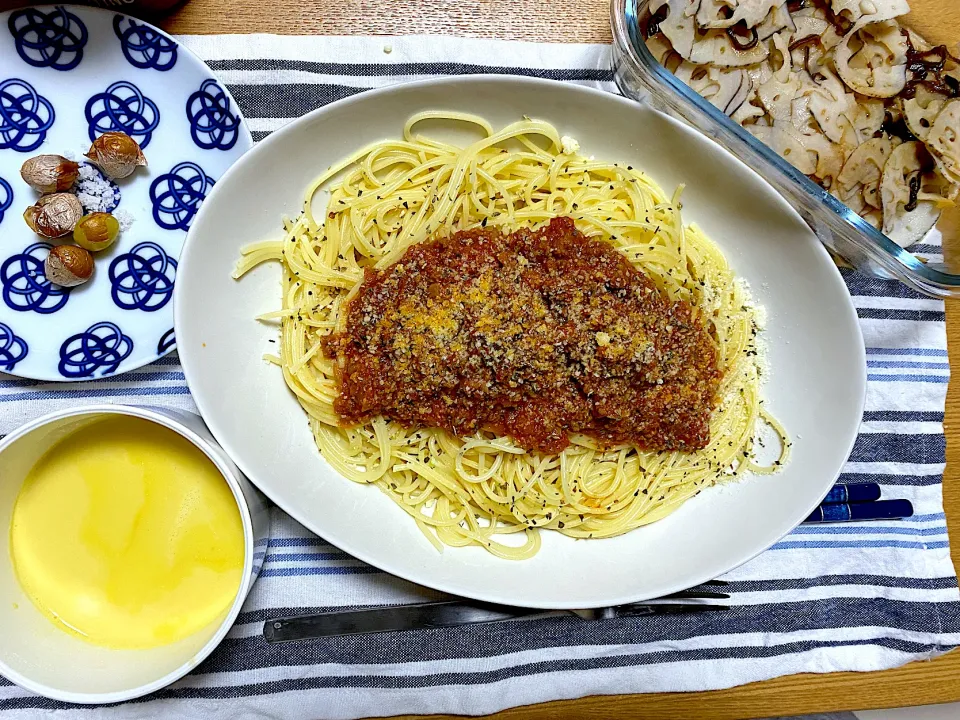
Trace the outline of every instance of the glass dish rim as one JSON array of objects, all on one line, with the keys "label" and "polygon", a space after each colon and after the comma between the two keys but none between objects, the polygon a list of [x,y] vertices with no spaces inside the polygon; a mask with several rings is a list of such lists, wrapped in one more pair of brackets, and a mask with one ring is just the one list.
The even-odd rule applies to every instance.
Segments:
[{"label": "glass dish rim", "polygon": [[[662,66],[639,39],[640,20],[638,10],[647,6],[650,0],[611,0],[613,41],[637,64],[653,75],[657,82],[677,95],[682,102],[692,106],[714,122],[720,124],[764,159],[773,170],[778,171],[808,201],[828,211],[849,228],[854,236],[851,240],[862,246],[867,253],[879,251],[891,262],[899,266],[902,273],[919,275],[920,285],[926,288],[932,285],[943,289],[937,296],[954,295],[960,290],[960,275],[942,271],[920,261],[917,257],[888,238],[870,225],[840,201],[795,168],[690,88]],[[920,290],[916,283],[907,282],[902,276],[896,279]],[[725,147],[722,141],[710,138]],[[887,268],[892,274],[897,275],[891,268]],[[924,294],[931,295],[927,289]]]}]

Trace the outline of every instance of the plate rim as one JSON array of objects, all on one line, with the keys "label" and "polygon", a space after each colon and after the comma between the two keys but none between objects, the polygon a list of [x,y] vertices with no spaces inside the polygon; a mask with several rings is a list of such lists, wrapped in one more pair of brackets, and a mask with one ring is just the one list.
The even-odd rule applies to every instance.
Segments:
[{"label": "plate rim", "polygon": [[[477,74],[444,78],[431,78],[370,89],[319,107],[273,131],[225,172],[198,213],[198,220],[211,204],[210,199],[223,190],[225,180],[243,164],[271,150],[272,145],[282,137],[328,113],[376,97],[406,92],[418,87],[492,83],[532,85],[591,95],[635,109],[638,104],[657,114],[680,132],[712,144],[731,161],[770,188],[772,202],[806,228],[812,238],[813,252],[829,267],[844,290],[843,314],[845,320],[855,331],[853,345],[858,353],[857,378],[849,378],[858,384],[857,421],[843,455],[843,460],[829,478],[825,477],[822,490],[813,504],[795,513],[796,519],[765,546],[742,555],[732,564],[726,562],[715,572],[697,574],[694,582],[678,581],[669,586],[664,594],[685,590],[730,572],[763,553],[795,529],[819,504],[839,477],[859,435],[867,389],[866,354],[862,330],[852,299],[839,271],[826,249],[799,214],[780,193],[741,160],[710,138],[644,102],[638,103],[615,93],[570,82],[506,74]],[[200,414],[212,434],[249,480],[278,507],[311,532],[354,558],[401,579],[441,592],[478,601],[541,609],[564,610],[610,606],[653,599],[649,596],[626,593],[600,602],[583,603],[560,600],[534,604],[509,596],[509,590],[467,590],[438,576],[412,568],[397,567],[395,563],[353,546],[351,542],[337,535],[319,531],[308,515],[289,503],[277,501],[240,459],[233,457],[223,439],[228,436],[209,415],[214,398],[204,398],[193,389],[199,385],[200,352],[188,350],[179,356],[188,387]],[[188,312],[180,298],[179,286],[175,286],[173,300],[175,333],[185,323],[184,314]],[[198,245],[194,230],[199,224],[195,222],[188,233],[181,254],[181,262],[190,263],[191,249]],[[330,470],[345,482],[350,482],[330,465]],[[453,552],[461,548],[444,548]]]},{"label": "plate rim", "polygon": [[[240,119],[241,134],[237,144],[245,141],[248,145],[238,158],[227,169],[216,182],[222,180],[237,161],[256,147],[244,113],[229,88],[202,58],[198,56],[194,51],[175,37],[147,20],[127,14],[118,9],[72,3],[56,3],[52,5],[29,5],[0,11],[0,29],[6,28],[9,15],[27,9],[35,9],[42,11],[62,8],[75,14],[110,15],[117,15],[147,27],[174,42],[178,50],[197,64],[205,71],[208,77],[215,80],[235,107]],[[177,350],[175,322],[170,327],[174,331],[173,342],[161,353],[153,352],[143,360],[109,373],[79,378],[72,378],[19,371],[16,365],[13,370],[0,370],[0,374],[43,383],[80,383],[117,378],[156,362]],[[187,235],[185,235],[180,250],[181,256],[186,245]],[[45,238],[38,236],[37,242],[50,242]],[[45,68],[33,68],[40,71]]]}]

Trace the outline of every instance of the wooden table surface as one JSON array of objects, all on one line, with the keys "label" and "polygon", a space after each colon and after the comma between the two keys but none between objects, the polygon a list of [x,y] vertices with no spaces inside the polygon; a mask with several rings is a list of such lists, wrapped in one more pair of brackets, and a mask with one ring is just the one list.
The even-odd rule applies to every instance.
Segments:
[{"label": "wooden table surface", "polygon": [[[191,0],[160,24],[172,33],[270,32],[288,34],[386,34],[435,34],[562,42],[611,42],[608,0],[273,0],[268,9],[260,0]],[[601,696],[522,707],[496,714],[498,720],[573,717],[581,718],[710,719],[764,717],[960,701],[960,650],[927,662],[915,662],[899,669],[880,672],[796,675],[722,691],[688,694],[660,694],[621,696]],[[946,407],[948,465],[944,480],[944,499],[955,566],[960,567],[960,383],[950,383]],[[912,0],[911,25],[932,41],[949,42],[955,51],[960,37],[960,4],[952,0]],[[960,346],[960,300],[948,304],[947,333],[951,353]]]},{"label": "wooden table surface", "polygon": [[[367,35],[435,34],[562,42],[611,42],[608,0],[273,0],[268,9],[260,0],[191,0],[159,24],[172,33],[272,32],[286,34]],[[916,662],[899,669],[881,672],[796,675],[722,691],[704,693],[601,696],[517,708],[491,716],[503,720],[569,717],[587,718],[708,719],[750,718],[960,701],[960,650],[928,662]],[[951,538],[960,538],[960,383],[950,383],[946,408],[948,466],[944,479],[944,501]],[[960,4],[938,0],[911,0],[913,26],[930,40],[956,45],[960,39]],[[950,351],[960,346],[960,300],[948,304],[947,328]],[[960,567],[960,539],[951,544],[955,566]]]},{"label": "wooden table surface", "polygon": [[[536,41],[610,43],[609,0],[271,0],[191,0],[157,23],[171,33],[240,33],[263,32],[287,34],[364,35],[440,34]],[[902,668],[880,672],[790,676],[727,690],[701,693],[601,696],[517,708],[490,716],[502,720],[576,717],[584,720],[618,718],[721,720],[806,714],[840,710],[880,708],[960,701],[960,650],[927,662],[914,662]],[[960,383],[950,383],[946,405],[947,465],[943,488],[954,562],[960,568]],[[949,43],[955,53],[960,39],[960,4],[952,0],[912,0],[911,25],[930,40]],[[960,300],[947,303],[947,336],[952,358],[960,344]],[[0,10],[27,2],[0,0]]]}]

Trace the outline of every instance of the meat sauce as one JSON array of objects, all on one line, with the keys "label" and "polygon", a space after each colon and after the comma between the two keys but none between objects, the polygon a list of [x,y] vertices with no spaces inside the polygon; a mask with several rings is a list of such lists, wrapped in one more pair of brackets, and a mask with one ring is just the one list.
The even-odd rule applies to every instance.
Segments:
[{"label": "meat sauce", "polygon": [[693,451],[709,442],[709,422],[721,378],[716,344],[693,305],[670,300],[609,243],[583,236],[570,218],[557,218],[539,230],[504,234],[494,229],[478,229],[435,238],[410,248],[397,263],[380,271],[369,270],[347,308],[346,331],[324,339],[324,354],[337,360],[339,393],[334,406],[344,425],[358,424],[379,415],[412,427],[436,427],[464,437],[481,429],[509,436],[526,449],[556,454],[569,444],[569,433],[582,433],[606,445],[628,442],[645,449]]}]

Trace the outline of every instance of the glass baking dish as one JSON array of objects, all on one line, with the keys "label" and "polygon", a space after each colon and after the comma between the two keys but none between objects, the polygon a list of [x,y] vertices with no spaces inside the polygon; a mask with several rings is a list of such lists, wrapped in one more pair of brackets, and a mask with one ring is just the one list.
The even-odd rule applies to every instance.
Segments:
[{"label": "glass baking dish", "polygon": [[738,157],[778,190],[797,211],[825,246],[843,261],[865,273],[884,278],[896,278],[917,291],[936,297],[960,296],[960,275],[950,271],[951,248],[960,224],[945,211],[933,233],[940,232],[943,248],[923,248],[935,251],[931,260],[924,262],[913,253],[900,247],[746,131],[658,63],[644,44],[640,22],[646,18],[648,0],[612,0],[611,19],[614,38],[613,61],[616,84],[625,96],[650,103],[654,107],[691,125]]}]

